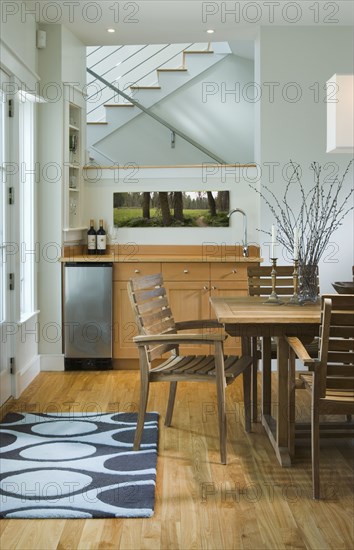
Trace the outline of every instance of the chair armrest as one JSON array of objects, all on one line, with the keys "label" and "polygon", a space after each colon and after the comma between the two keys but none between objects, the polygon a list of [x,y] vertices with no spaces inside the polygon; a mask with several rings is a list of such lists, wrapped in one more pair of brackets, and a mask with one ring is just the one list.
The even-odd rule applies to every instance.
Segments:
[{"label": "chair armrest", "polygon": [[205,320],[192,320],[179,322],[175,322],[176,330],[198,329],[199,328],[203,329],[203,328],[207,329],[208,328],[224,328],[224,325],[216,320],[213,320],[207,319]]},{"label": "chair armrest", "polygon": [[319,363],[318,359],[312,358],[308,353],[305,347],[299,338],[295,337],[287,337],[286,335],[286,339],[290,347],[295,353],[295,354],[302,362],[306,366],[315,368],[314,367]]},{"label": "chair armrest", "polygon": [[160,334],[156,335],[140,335],[133,337],[133,340],[136,344],[141,345],[164,343],[167,344],[185,344],[192,343],[207,344],[209,345],[214,342],[222,342],[226,339],[226,335],[212,334],[187,334],[183,335],[175,334]]}]

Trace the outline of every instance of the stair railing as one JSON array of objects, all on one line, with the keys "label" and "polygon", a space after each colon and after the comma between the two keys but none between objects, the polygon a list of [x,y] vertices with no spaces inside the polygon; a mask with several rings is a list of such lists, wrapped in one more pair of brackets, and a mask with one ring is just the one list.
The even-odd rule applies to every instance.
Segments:
[{"label": "stair railing", "polygon": [[191,138],[186,134],[169,123],[150,109],[145,107],[138,101],[129,96],[124,92],[93,71],[87,67],[87,72],[113,91],[121,96],[138,108],[143,112],[149,116],[162,125],[168,128],[173,134],[177,135],[201,151],[205,154],[213,159],[220,164],[227,164],[227,162],[214,153],[203,146]]},{"label": "stair railing", "polygon": [[[182,48],[178,51],[172,56],[165,60],[154,68],[138,78],[137,80],[131,82],[128,87],[137,85],[137,83],[141,81],[161,67],[185,51],[194,45],[194,43],[190,43]],[[137,64],[132,68],[126,72],[122,74],[119,78],[123,78],[133,71],[135,71],[137,67],[142,66],[154,57],[172,45],[173,44],[167,44],[157,51]],[[105,100],[88,111],[86,115],[91,115],[95,111],[100,108],[105,104],[112,100],[117,96],[113,95],[108,98],[105,98]],[[130,59],[135,55],[139,53],[148,46],[146,45],[141,48],[124,59],[123,63]],[[99,61],[90,67],[91,71],[92,68],[106,59],[111,55],[123,47],[118,48],[118,49],[99,60]],[[88,103],[97,93],[97,91],[87,97]],[[103,76],[110,72],[113,69],[109,69],[100,75]],[[210,50],[211,43],[209,41],[207,50]],[[97,79],[95,79],[89,84],[91,84]]]}]

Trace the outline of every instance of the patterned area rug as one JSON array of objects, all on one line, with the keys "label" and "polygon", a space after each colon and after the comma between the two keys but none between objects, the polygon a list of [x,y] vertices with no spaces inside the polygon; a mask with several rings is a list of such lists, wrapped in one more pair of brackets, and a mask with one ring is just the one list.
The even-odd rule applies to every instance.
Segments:
[{"label": "patterned area rug", "polygon": [[137,417],[136,413],[117,413],[101,414],[93,413],[27,414],[9,413],[0,425],[0,518],[91,518],[114,517],[149,517],[153,514],[156,473],[158,426],[158,413],[147,413],[140,452],[131,451]]}]

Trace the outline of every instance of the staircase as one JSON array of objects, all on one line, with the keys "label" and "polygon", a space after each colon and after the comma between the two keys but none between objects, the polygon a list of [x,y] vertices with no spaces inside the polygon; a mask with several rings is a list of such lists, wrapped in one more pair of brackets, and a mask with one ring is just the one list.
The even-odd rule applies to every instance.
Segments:
[{"label": "staircase", "polygon": [[[149,109],[221,60],[232,51],[227,43],[204,44],[181,44],[102,47],[97,48],[93,47],[87,49],[87,67],[96,73],[144,107]],[[90,156],[97,164],[106,165],[116,161],[104,152],[104,140],[130,123],[141,113],[141,109],[106,86],[92,76],[88,74],[87,123],[87,144]]]}]

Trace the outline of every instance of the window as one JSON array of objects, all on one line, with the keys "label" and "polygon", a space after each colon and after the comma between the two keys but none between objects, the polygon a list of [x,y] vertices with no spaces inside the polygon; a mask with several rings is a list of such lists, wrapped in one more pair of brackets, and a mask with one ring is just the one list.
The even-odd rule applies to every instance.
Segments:
[{"label": "window", "polygon": [[[6,272],[5,251],[6,229],[6,193],[5,156],[5,148],[6,138],[5,140],[7,122],[6,119],[6,98],[1,86],[0,93],[0,263],[0,323],[4,322],[6,315],[5,307],[6,303]],[[1,84],[7,79],[7,76],[0,70],[0,80]]]},{"label": "window", "polygon": [[20,311],[22,319],[33,313],[34,309],[34,299],[35,277],[34,273],[35,259],[34,225],[34,193],[35,171],[34,142],[34,103],[25,96],[20,95],[20,106],[19,113],[20,119],[19,176],[20,186],[19,190],[20,196],[20,245]]}]

